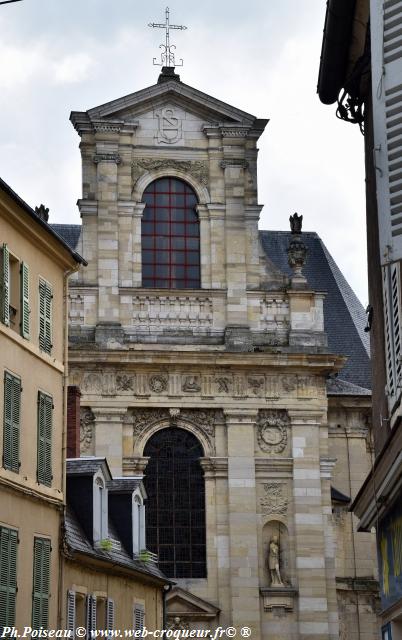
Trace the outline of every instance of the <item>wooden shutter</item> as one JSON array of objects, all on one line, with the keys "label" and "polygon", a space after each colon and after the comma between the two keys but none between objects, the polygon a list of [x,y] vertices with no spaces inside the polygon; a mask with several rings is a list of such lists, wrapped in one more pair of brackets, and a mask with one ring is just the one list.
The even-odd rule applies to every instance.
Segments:
[{"label": "wooden shutter", "polygon": [[87,598],[86,624],[87,634],[87,640],[92,640],[92,632],[96,631],[97,621],[97,615],[96,617],[97,609],[97,601],[96,596],[92,595],[88,595]]},{"label": "wooden shutter", "polygon": [[376,169],[377,197],[379,225],[380,253],[383,265],[402,259],[402,124],[400,116],[402,108],[402,0],[371,0],[370,4],[373,104],[374,137],[375,141],[374,157]]},{"label": "wooden shutter", "polygon": [[4,527],[0,527],[0,630],[5,626],[13,626],[15,622],[17,583],[17,556],[18,534],[16,530],[11,529]]},{"label": "wooden shutter", "polygon": [[106,604],[106,629],[109,635],[109,632],[114,630],[114,602],[112,599],[108,598]]},{"label": "wooden shutter", "polygon": [[66,616],[67,620],[67,630],[71,632],[71,637],[73,638],[75,637],[76,617],[76,595],[74,591],[68,589],[67,596],[67,612]]},{"label": "wooden shutter", "polygon": [[33,581],[32,610],[32,629],[39,630],[41,626],[46,629],[48,625],[49,611],[50,575],[50,557],[51,549],[50,540],[41,538],[35,538],[34,543]]},{"label": "wooden shutter", "polygon": [[52,480],[52,432],[53,410],[53,404],[52,399],[49,395],[39,392],[38,395],[38,418],[37,459],[37,478],[39,483],[51,486]]},{"label": "wooden shutter", "polygon": [[142,631],[144,627],[145,613],[144,609],[144,605],[136,603],[134,606],[134,615],[133,626],[135,631]]},{"label": "wooden shutter", "polygon": [[20,465],[19,456],[20,430],[21,398],[21,380],[9,373],[5,371],[4,380],[4,418],[3,441],[3,465],[5,468],[18,473]]},{"label": "wooden shutter", "polygon": [[402,385],[402,328],[401,315],[402,311],[401,306],[401,272],[399,262],[383,267],[383,287],[385,330],[385,349],[387,381],[387,393],[390,410],[391,410],[401,391]]},{"label": "wooden shutter", "polygon": [[49,354],[50,354],[52,349],[52,301],[53,299],[52,288],[48,283],[41,279],[39,282],[39,348]]},{"label": "wooden shutter", "polygon": [[30,335],[30,315],[29,292],[29,268],[27,264],[23,262],[20,269],[20,289],[21,307],[20,311],[21,315],[21,334],[24,338],[29,339]]},{"label": "wooden shutter", "polygon": [[10,325],[10,314],[9,310],[10,300],[10,275],[9,252],[7,244],[3,244],[2,248],[1,263],[0,304],[0,318],[3,323],[8,326]]}]

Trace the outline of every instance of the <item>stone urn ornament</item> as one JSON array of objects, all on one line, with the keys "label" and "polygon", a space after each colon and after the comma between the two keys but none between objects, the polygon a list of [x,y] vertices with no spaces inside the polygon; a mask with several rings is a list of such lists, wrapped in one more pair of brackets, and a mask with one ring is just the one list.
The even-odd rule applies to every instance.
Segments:
[{"label": "stone urn ornament", "polygon": [[302,272],[302,269],[305,263],[307,252],[307,248],[302,239],[302,224],[303,216],[295,213],[289,217],[292,238],[287,249],[288,263],[294,273],[291,277],[291,286],[294,290],[298,288],[302,289],[306,287],[307,281]]}]

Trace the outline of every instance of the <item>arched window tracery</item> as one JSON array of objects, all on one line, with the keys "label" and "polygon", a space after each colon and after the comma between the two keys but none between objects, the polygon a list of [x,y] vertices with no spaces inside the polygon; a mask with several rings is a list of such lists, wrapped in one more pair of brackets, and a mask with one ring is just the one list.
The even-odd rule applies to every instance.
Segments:
[{"label": "arched window tracery", "polygon": [[165,177],[153,181],[145,190],[143,194],[143,201],[146,205],[143,213],[141,230],[142,242],[142,286],[148,288],[200,288],[200,243],[199,222],[196,210],[197,196],[191,187],[185,181],[172,177]]},{"label": "arched window tracery", "polygon": [[203,473],[198,459],[204,455],[201,444],[193,434],[183,429],[171,427],[156,432],[148,441],[144,450],[144,456],[150,456],[145,475],[144,482],[148,497],[146,513],[147,548],[158,555],[159,567],[169,578],[206,578],[205,492]]}]

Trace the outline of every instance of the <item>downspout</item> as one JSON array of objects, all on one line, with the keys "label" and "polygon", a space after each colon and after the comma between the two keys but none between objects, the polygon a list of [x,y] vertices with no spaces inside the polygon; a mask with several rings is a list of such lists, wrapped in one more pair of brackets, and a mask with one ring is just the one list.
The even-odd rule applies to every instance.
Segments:
[{"label": "downspout", "polygon": [[173,584],[168,584],[170,585],[164,585],[163,590],[163,602],[162,600],[163,608],[163,614],[162,627],[164,632],[163,635],[164,636],[166,631],[167,617],[167,605],[166,600],[167,594],[171,591]]}]

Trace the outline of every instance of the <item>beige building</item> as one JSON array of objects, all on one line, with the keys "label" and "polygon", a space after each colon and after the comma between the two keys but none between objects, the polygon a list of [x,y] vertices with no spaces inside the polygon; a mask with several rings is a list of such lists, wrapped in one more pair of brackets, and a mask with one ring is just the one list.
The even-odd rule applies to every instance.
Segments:
[{"label": "beige building", "polygon": [[67,277],[85,262],[46,223],[46,210],[42,207],[35,212],[0,180],[0,253],[1,259],[0,280],[0,414],[3,418],[0,433],[0,449],[2,457],[0,472],[0,627],[57,627],[60,603],[59,582],[59,535],[63,513],[64,489],[65,420],[64,399],[67,353]]},{"label": "beige building", "polygon": [[364,311],[316,233],[301,233],[299,217],[292,217],[292,233],[258,231],[257,142],[268,123],[182,83],[172,68],[164,68],[156,85],[88,111],[72,113],[71,120],[81,139],[83,193],[79,203],[83,226],[59,225],[57,230],[88,259],[89,267],[72,278],[70,293],[70,382],[82,392],[81,455],[107,456],[113,476],[145,475],[144,482],[148,496],[146,545],[158,555],[160,569],[178,583],[167,596],[169,626],[179,628],[251,627],[253,639],[339,638],[375,638],[376,568],[372,534],[358,534],[348,506],[371,463],[369,363]]}]

